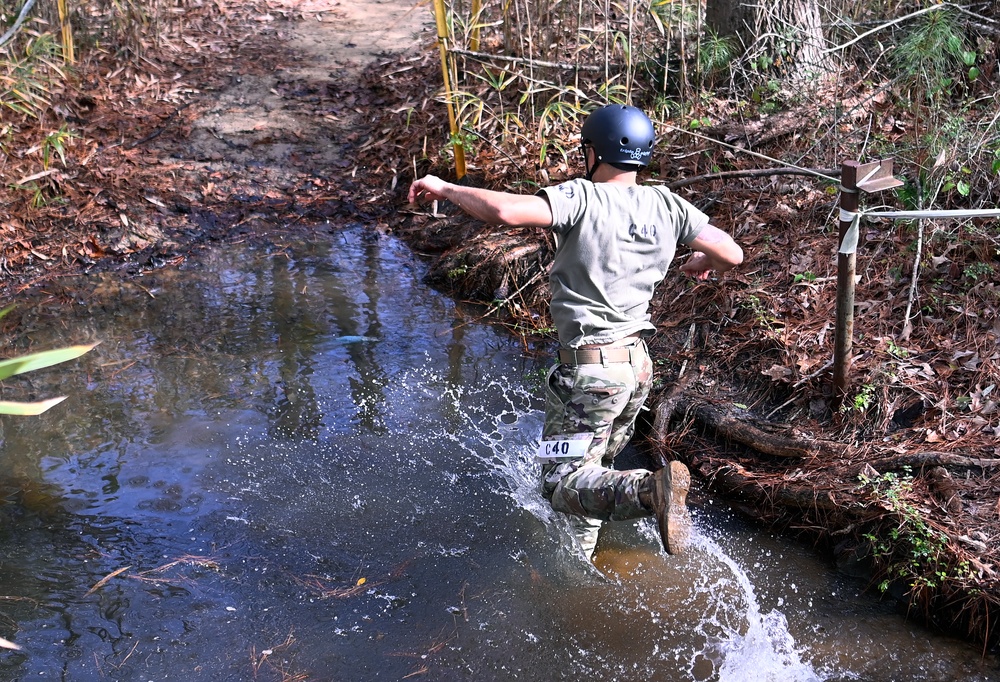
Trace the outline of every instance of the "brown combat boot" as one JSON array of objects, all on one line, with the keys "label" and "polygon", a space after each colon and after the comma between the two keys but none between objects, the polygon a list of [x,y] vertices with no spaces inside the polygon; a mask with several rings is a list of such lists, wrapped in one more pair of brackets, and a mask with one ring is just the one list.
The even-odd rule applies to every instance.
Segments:
[{"label": "brown combat boot", "polygon": [[654,511],[659,531],[664,548],[668,554],[676,555],[685,551],[690,545],[692,529],[691,517],[686,505],[686,498],[690,485],[690,475],[686,465],[677,461],[671,461],[667,466],[655,472],[646,479],[645,503]]}]

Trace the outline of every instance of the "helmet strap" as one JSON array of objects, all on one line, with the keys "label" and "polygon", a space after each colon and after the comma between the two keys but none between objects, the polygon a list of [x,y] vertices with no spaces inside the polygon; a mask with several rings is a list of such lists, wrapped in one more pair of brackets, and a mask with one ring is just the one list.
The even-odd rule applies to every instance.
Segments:
[{"label": "helmet strap", "polygon": [[583,155],[584,165],[586,175],[585,176],[588,181],[593,181],[593,177],[596,170],[600,163],[597,159],[596,151],[594,151],[594,156],[595,160],[592,166],[588,166],[587,152],[588,148],[593,149],[593,147],[589,147],[586,145],[582,145],[581,150]]}]

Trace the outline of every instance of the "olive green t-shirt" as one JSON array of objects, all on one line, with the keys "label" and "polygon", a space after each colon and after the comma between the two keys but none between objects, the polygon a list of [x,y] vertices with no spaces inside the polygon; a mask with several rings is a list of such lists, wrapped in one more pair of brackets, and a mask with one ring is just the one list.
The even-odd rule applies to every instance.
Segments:
[{"label": "olive green t-shirt", "polygon": [[587,344],[609,343],[635,333],[655,330],[648,309],[654,289],[665,276],[679,243],[687,244],[694,240],[709,222],[709,218],[689,202],[663,187],[598,183],[578,179],[540,190],[539,194],[547,199],[553,215],[553,230],[559,235],[556,252],[550,275],[551,302],[550,309],[562,346],[572,348]]}]

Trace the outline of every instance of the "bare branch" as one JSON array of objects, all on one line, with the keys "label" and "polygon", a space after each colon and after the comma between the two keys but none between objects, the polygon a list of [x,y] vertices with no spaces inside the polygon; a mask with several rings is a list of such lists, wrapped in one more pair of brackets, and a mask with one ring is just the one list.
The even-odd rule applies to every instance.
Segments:
[{"label": "bare branch", "polygon": [[750,177],[763,177],[779,175],[829,176],[838,177],[841,169],[803,169],[792,167],[784,167],[775,169],[755,169],[727,171],[702,175],[667,183],[667,187],[672,190],[703,182],[715,180]]},{"label": "bare branch", "polygon": [[603,66],[573,64],[561,63],[538,60],[502,55],[496,55],[455,48],[448,50],[453,54],[465,56],[481,61],[486,61],[499,60],[536,67],[542,67],[555,68],[565,70],[573,70],[593,72],[599,72],[603,70]]},{"label": "bare branch", "polygon": [[12,39],[25,21],[28,13],[35,3],[36,0],[28,0],[22,8],[16,20],[9,30],[0,38],[0,47],[3,46]]}]

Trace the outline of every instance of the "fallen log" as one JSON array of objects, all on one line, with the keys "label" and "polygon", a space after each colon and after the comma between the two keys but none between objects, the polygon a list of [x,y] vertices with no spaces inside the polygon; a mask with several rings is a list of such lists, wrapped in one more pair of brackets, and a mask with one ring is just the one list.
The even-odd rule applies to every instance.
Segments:
[{"label": "fallen log", "polygon": [[758,508],[772,508],[781,507],[804,511],[823,512],[830,514],[844,514],[846,508],[836,500],[832,491],[819,489],[812,485],[802,485],[786,479],[775,482],[771,476],[768,482],[750,472],[738,463],[730,462],[723,464],[709,458],[696,457],[692,465],[704,479],[709,482],[711,488],[727,496],[736,496],[744,502],[749,502]]},{"label": "fallen log", "polygon": [[758,421],[746,411],[733,405],[725,406],[698,397],[682,396],[673,391],[668,397],[657,404],[654,431],[661,441],[665,441],[673,416],[682,414],[726,440],[746,446],[764,454],[779,457],[812,457],[819,456],[832,459],[846,456],[849,450],[847,446],[839,443],[810,439],[804,436],[789,437],[773,432],[778,429],[788,431],[787,427]]}]

